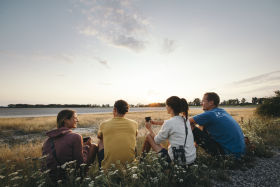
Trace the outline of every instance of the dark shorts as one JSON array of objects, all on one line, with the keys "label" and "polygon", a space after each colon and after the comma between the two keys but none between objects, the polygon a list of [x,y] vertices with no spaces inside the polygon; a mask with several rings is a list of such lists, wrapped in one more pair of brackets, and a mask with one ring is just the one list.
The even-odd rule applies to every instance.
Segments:
[{"label": "dark shorts", "polygon": [[164,148],[162,148],[158,153],[162,154],[161,155],[161,158],[165,158],[168,163],[171,163],[171,159],[168,153],[168,150]]},{"label": "dark shorts", "polygon": [[103,159],[104,161],[104,149],[103,149],[99,151],[98,151],[97,155],[99,166],[100,169],[101,167],[101,163]]},{"label": "dark shorts", "polygon": [[205,151],[213,156],[220,155],[224,155],[225,153],[221,145],[214,140],[208,133],[208,132],[204,130],[202,131],[196,127],[193,130],[194,141],[205,150]]}]

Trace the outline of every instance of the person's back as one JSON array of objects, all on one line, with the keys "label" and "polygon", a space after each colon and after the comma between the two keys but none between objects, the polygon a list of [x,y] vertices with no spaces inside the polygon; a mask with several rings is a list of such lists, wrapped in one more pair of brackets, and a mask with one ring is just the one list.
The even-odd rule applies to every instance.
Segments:
[{"label": "person's back", "polygon": [[[53,159],[57,159],[58,164],[63,164],[68,161],[77,160],[77,164],[80,164],[84,162],[84,160],[82,152],[82,139],[80,135],[72,132],[71,130],[65,127],[61,127],[61,128],[50,131],[47,134],[48,138],[43,145],[43,155],[52,154],[53,150],[51,149],[55,149],[56,154],[56,158],[49,157],[51,158],[49,160],[47,157],[47,165],[52,165],[50,166],[57,164],[53,162]],[[54,145],[52,145],[52,140],[53,142]],[[54,146],[53,148],[51,147]]]},{"label": "person's back", "polygon": [[193,117],[195,121],[199,124],[203,125],[206,131],[208,131],[215,141],[219,143],[222,147],[224,150],[226,154],[233,153],[244,153],[245,149],[244,136],[242,131],[239,125],[224,109],[218,108],[214,108],[214,109],[207,111],[206,110],[203,114],[199,115]]},{"label": "person's back", "polygon": [[[231,115],[227,113],[224,109],[218,108],[220,100],[219,96],[214,92],[208,92],[204,94],[202,101],[202,107],[205,112],[201,114],[195,116],[189,119],[193,127],[193,131],[195,142],[203,147],[206,151],[212,155],[227,154],[233,154],[238,157],[245,153],[245,147],[244,136],[242,131],[238,123],[233,119]],[[203,131],[199,130],[194,124],[198,124],[198,125],[203,127]]]},{"label": "person's back", "polygon": [[124,163],[133,161],[135,159],[135,155],[136,137],[138,126],[137,122],[128,119],[123,117],[114,117],[113,119],[103,122],[100,126],[100,133],[101,131],[103,135],[104,153],[104,159],[102,162],[102,167],[104,168],[108,168],[113,163],[117,163],[117,161],[120,161],[120,163],[124,164]]},{"label": "person's back", "polygon": [[99,128],[98,135],[99,140],[98,147],[99,151],[98,154],[99,166],[105,169],[109,168],[113,164],[125,164],[126,162],[130,162],[134,160],[135,156],[136,138],[138,130],[138,126],[137,122],[128,119],[123,116],[128,112],[129,106],[127,102],[123,100],[119,100],[115,102],[113,112],[114,118],[111,119],[102,123]]},{"label": "person's back", "polygon": [[64,171],[56,167],[70,161],[76,160],[77,162],[76,166],[79,167],[81,163],[89,163],[93,162],[95,156],[97,151],[97,146],[90,143],[91,139],[89,138],[87,142],[83,146],[83,141],[81,135],[78,134],[71,131],[72,128],[76,128],[78,120],[76,112],[72,110],[63,110],[58,113],[57,118],[57,129],[52,130],[46,133],[48,137],[44,143],[42,149],[42,155],[46,156],[46,162],[43,163],[42,168],[43,170],[47,169],[51,170],[49,174],[55,185],[58,179],[65,179],[65,171]]},{"label": "person's back", "polygon": [[[193,163],[193,162],[196,158],[196,149],[194,145],[194,141],[193,136],[190,125],[189,120],[185,120],[185,122],[183,116],[175,116],[170,119],[165,121],[161,129],[157,135],[154,139],[157,144],[159,144],[167,138],[170,144],[168,148],[168,153],[170,156],[171,160],[174,160],[174,156],[172,151],[172,147],[176,147],[178,149],[180,145],[184,145],[186,139],[186,143],[184,149],[185,149],[185,153],[186,163],[188,164]],[[185,125],[187,128],[187,140],[186,137],[186,132]]]}]

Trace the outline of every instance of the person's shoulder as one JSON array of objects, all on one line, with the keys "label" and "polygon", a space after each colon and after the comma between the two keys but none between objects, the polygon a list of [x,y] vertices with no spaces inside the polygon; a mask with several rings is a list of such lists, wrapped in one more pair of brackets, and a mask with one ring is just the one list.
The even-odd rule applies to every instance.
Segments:
[{"label": "person's shoulder", "polygon": [[137,125],[139,124],[134,120],[126,118],[123,118],[128,122],[132,124]]},{"label": "person's shoulder", "polygon": [[111,123],[112,121],[112,119],[108,119],[106,120],[101,122],[100,126],[104,126]]},{"label": "person's shoulder", "polygon": [[74,132],[71,132],[69,133],[65,135],[63,135],[65,136],[61,138],[64,138],[66,140],[70,140],[72,142],[80,141],[82,138],[83,137],[79,134]]},{"label": "person's shoulder", "polygon": [[176,119],[172,118],[165,120],[164,121],[163,125],[168,126],[172,124],[173,124]]},{"label": "person's shoulder", "polygon": [[72,132],[66,135],[70,136],[74,138],[81,139],[83,137],[79,134],[74,132]]}]

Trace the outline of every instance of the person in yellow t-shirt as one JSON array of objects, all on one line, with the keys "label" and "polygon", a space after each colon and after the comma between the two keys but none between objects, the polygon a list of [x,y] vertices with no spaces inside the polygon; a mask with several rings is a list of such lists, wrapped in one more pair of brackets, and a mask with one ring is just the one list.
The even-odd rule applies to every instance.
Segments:
[{"label": "person in yellow t-shirt", "polygon": [[114,117],[112,119],[105,121],[101,123],[98,132],[98,137],[99,141],[98,146],[98,155],[99,167],[105,169],[109,168],[113,164],[124,164],[127,162],[131,162],[135,160],[135,156],[136,138],[138,130],[138,124],[136,121],[128,119],[124,117],[128,111],[129,107],[126,101],[122,100],[115,101],[113,112]]}]

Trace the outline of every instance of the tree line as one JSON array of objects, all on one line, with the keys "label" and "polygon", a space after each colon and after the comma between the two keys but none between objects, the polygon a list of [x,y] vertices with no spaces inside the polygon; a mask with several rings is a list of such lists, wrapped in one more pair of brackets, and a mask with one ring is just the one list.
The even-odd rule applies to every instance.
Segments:
[{"label": "tree line", "polygon": [[10,104],[9,103],[8,108],[103,108],[110,107],[110,105],[108,104],[104,104],[100,105],[96,104],[46,104],[48,105],[40,104],[34,104],[36,105],[28,104]]},{"label": "tree line", "polygon": [[[113,107],[109,105],[111,104],[100,104],[102,105],[96,104],[46,104],[48,105],[40,104],[33,104],[35,105],[29,104],[10,104],[9,103],[8,108],[102,108]],[[239,100],[238,98],[234,99],[224,100],[219,104],[222,106],[237,106],[252,105],[256,105],[263,104],[266,98],[262,98],[252,97],[252,99],[250,102],[243,98]],[[165,107],[165,103],[158,103],[142,104],[138,103],[137,105],[131,104],[130,103],[130,107]],[[200,98],[196,98],[192,101],[188,102],[189,106],[201,106],[201,102],[202,102]]]}]

